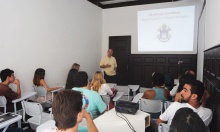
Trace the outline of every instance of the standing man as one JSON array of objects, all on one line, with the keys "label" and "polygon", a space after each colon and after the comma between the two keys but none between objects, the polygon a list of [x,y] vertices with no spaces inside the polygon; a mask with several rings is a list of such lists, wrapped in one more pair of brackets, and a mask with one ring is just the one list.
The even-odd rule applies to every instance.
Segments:
[{"label": "standing man", "polygon": [[116,72],[117,64],[116,59],[112,56],[113,52],[112,48],[111,50],[110,48],[107,52],[107,56],[103,57],[100,63],[100,67],[103,68],[104,72],[104,77],[107,83],[116,83]]},{"label": "standing man", "polygon": [[[20,98],[21,94],[20,85],[20,81],[17,79],[15,79],[14,71],[9,69],[4,69],[6,70],[2,70],[0,74],[0,77],[2,81],[2,83],[0,83],[0,96],[5,96],[5,97],[7,101],[7,106],[6,104],[7,110],[7,112],[13,112],[14,110],[14,106],[12,102],[12,100],[14,100],[18,98]],[[12,83],[16,84],[17,88],[17,91],[16,92],[12,91],[12,89],[8,87],[10,83]],[[19,104],[18,107],[21,108],[21,104]]]}]

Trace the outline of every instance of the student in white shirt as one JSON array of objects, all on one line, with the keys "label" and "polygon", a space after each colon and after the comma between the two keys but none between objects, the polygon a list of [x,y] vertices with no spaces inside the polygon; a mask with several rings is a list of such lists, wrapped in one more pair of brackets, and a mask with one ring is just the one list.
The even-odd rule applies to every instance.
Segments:
[{"label": "student in white shirt", "polygon": [[98,71],[96,72],[95,73],[93,77],[93,79],[90,85],[91,85],[91,89],[94,91],[96,91],[101,95],[105,95],[109,94],[107,95],[112,95],[113,93],[111,89],[107,83],[106,85],[106,82],[104,78],[103,79],[103,75],[102,72]]}]

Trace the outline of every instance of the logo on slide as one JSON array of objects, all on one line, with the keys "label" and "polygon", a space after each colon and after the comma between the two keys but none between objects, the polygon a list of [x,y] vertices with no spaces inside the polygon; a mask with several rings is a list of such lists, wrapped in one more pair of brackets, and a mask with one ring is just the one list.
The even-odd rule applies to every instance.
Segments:
[{"label": "logo on slide", "polygon": [[168,33],[170,32],[168,31],[171,31],[170,27],[165,24],[161,25],[163,26],[160,26],[158,30],[159,34],[158,36],[157,34],[158,39],[162,42],[166,42],[170,39],[172,35]]}]

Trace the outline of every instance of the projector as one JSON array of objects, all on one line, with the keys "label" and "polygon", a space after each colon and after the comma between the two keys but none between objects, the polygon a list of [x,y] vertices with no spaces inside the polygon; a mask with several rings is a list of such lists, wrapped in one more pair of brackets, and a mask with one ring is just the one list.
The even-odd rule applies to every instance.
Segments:
[{"label": "projector", "polygon": [[136,113],[139,108],[139,104],[137,103],[135,103],[127,101],[117,101],[116,103],[115,110],[120,113],[133,114],[134,115]]}]

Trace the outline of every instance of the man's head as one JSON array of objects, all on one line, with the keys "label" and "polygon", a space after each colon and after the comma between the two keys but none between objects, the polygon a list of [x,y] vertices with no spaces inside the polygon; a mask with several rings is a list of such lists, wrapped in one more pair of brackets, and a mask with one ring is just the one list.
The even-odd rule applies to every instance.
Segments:
[{"label": "man's head", "polygon": [[192,109],[188,108],[182,108],[178,110],[177,111],[174,116],[174,117],[170,126],[170,131],[168,132],[205,132],[206,130],[204,122],[202,120],[197,113],[195,113]]},{"label": "man's head", "polygon": [[57,128],[60,130],[64,130],[75,127],[76,125],[82,121],[82,95],[80,92],[72,90],[63,90],[65,91],[58,92],[56,96],[54,98],[52,106],[52,109]]},{"label": "man's head", "polygon": [[202,97],[204,93],[204,84],[201,82],[197,80],[194,80],[194,81],[186,83],[183,87],[183,89],[180,93],[182,97],[182,101],[189,103],[187,102],[191,101],[197,101],[199,103],[202,98]]},{"label": "man's head", "polygon": [[152,82],[153,86],[160,86],[164,85],[165,81],[164,75],[159,73],[154,73],[152,78]]},{"label": "man's head", "polygon": [[78,87],[84,87],[88,85],[88,76],[86,72],[85,71],[81,71],[77,73],[75,79],[75,86]]},{"label": "man's head", "polygon": [[72,65],[72,69],[76,69],[78,72],[80,68],[80,65],[77,63],[75,63]]},{"label": "man's head", "polygon": [[14,82],[15,78],[14,73],[14,71],[9,69],[5,69],[1,71],[0,75],[2,82],[7,81],[11,82],[10,83]]},{"label": "man's head", "polygon": [[108,49],[107,54],[108,57],[111,57],[113,53],[113,50],[112,49]]},{"label": "man's head", "polygon": [[191,84],[189,83],[196,80],[196,79],[194,75],[190,74],[184,74],[184,75],[180,77],[179,82],[179,84],[177,92],[178,92],[182,91],[183,87],[186,83],[187,83]]}]

